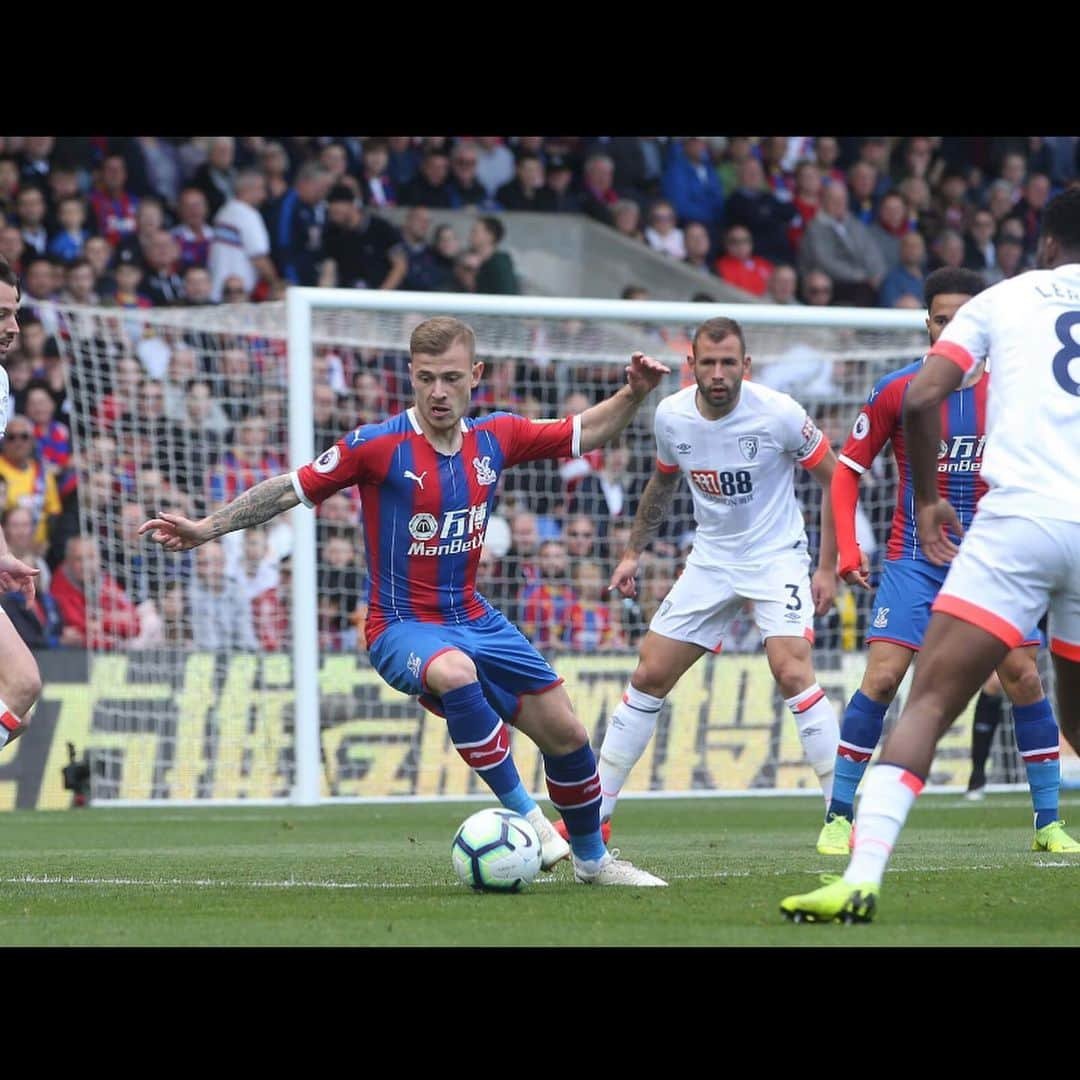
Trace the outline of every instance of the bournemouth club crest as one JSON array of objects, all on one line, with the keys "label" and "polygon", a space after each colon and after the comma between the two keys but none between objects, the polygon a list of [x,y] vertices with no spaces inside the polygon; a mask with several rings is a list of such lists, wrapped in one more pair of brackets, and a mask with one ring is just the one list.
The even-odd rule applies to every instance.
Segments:
[{"label": "bournemouth club crest", "polygon": [[759,444],[757,436],[745,436],[739,438],[738,442],[739,448],[742,454],[747,461],[751,462],[755,460],[758,454]]}]

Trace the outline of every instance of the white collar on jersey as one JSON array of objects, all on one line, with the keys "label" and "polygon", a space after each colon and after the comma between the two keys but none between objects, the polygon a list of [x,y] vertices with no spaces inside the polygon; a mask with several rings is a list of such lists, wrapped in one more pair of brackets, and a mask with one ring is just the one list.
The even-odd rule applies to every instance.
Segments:
[{"label": "white collar on jersey", "polygon": [[[423,434],[423,430],[415,414],[415,406],[407,408],[406,413],[407,417],[415,433],[419,434]],[[460,421],[460,429],[463,433],[467,433],[468,429],[464,417]]]}]

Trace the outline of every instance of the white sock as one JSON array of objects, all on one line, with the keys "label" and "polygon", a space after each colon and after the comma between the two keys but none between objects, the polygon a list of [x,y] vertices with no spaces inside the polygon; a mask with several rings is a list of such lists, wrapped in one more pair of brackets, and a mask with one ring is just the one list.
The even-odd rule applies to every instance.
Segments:
[{"label": "white sock", "polygon": [[795,717],[805,756],[818,777],[821,785],[826,805],[830,803],[833,785],[836,754],[840,739],[840,729],[836,711],[818,684],[815,684],[785,702]]},{"label": "white sock", "polygon": [[895,765],[879,764],[869,768],[863,784],[861,798],[855,820],[853,856],[843,876],[844,880],[852,884],[872,883],[880,885],[890,855],[915,799],[924,786],[924,781],[908,770]]},{"label": "white sock", "polygon": [[633,767],[643,754],[653,733],[664,699],[651,696],[628,685],[621,704],[615,710],[608,725],[598,757],[598,765],[602,797],[600,815],[602,822],[612,816],[620,791]]}]

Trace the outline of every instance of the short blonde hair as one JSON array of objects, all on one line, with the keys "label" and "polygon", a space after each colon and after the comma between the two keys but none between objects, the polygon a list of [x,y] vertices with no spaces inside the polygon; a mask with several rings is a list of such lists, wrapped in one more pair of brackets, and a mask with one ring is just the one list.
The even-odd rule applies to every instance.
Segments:
[{"label": "short blonde hair", "polygon": [[441,356],[458,341],[464,341],[471,359],[475,357],[475,333],[468,324],[456,318],[447,316],[429,318],[415,327],[410,338],[410,355],[414,357],[418,354],[433,356]]}]

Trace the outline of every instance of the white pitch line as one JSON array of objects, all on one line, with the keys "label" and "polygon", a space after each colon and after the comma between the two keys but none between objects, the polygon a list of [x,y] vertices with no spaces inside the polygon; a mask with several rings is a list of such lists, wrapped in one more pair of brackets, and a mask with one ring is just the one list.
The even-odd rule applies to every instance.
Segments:
[{"label": "white pitch line", "polygon": [[[0,884],[39,885],[126,886],[153,888],[166,887],[284,889],[298,888],[321,889],[399,889],[420,888],[447,883],[432,882],[424,885],[406,883],[314,881],[298,880],[272,881],[236,881],[220,879],[181,879],[79,878],[72,876],[26,876],[0,878]],[[892,874],[917,873],[978,872],[1023,868],[1022,864],[978,864],[965,866],[890,867],[886,872]],[[720,878],[746,878],[756,876],[785,876],[797,871],[775,870],[765,875],[758,871],[734,870],[700,874],[671,875],[669,880],[704,880]],[[1036,868],[1080,868],[1079,861],[1036,861],[1028,864]],[[570,878],[545,875],[534,880],[533,885],[553,884]],[[823,868],[804,871],[811,874],[824,872]]]}]

